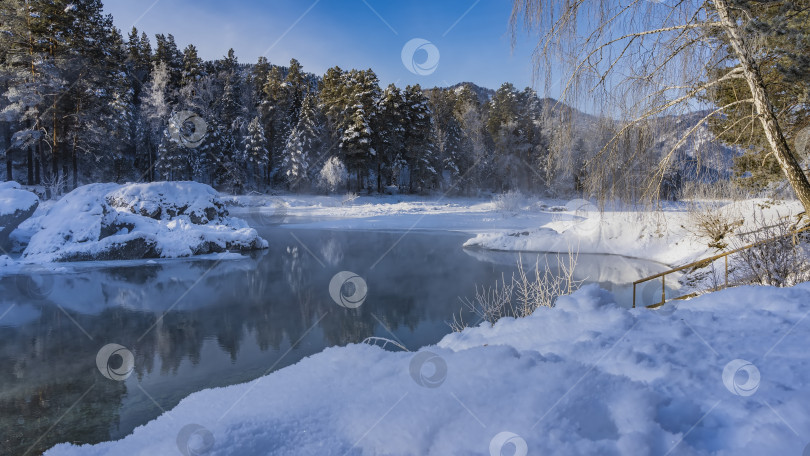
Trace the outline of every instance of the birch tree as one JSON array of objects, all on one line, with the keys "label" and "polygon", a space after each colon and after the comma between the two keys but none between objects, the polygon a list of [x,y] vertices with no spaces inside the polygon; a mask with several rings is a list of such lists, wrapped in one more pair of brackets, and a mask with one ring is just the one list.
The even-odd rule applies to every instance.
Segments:
[{"label": "birch tree", "polygon": [[[758,53],[761,42],[751,11],[759,2],[752,0],[701,0],[669,1],[625,0],[592,2],[537,0],[514,0],[511,22],[514,37],[523,29],[541,34],[534,54],[537,74],[544,70],[547,88],[561,75],[557,71],[564,69],[561,81],[562,100],[575,104],[583,94],[606,114],[620,117],[620,126],[614,136],[597,155],[598,169],[589,171],[589,176],[604,176],[604,165],[617,162],[611,158],[620,154],[620,144],[630,131],[667,115],[700,107],[699,97],[728,80],[739,78],[745,82],[748,95],[724,105],[711,107],[704,118],[688,131],[662,159],[657,170],[645,185],[645,196],[655,195],[666,173],[667,166],[676,152],[701,125],[728,109],[741,105],[748,105],[761,126],[770,151],[805,209],[810,215],[810,185],[786,139],[761,74]],[[798,6],[777,0],[771,4],[784,3],[785,7],[807,8],[807,0],[795,2]],[[597,183],[603,187],[611,184],[602,180]],[[634,152],[643,154],[644,148],[640,147]],[[724,67],[722,72],[711,71]]]}]

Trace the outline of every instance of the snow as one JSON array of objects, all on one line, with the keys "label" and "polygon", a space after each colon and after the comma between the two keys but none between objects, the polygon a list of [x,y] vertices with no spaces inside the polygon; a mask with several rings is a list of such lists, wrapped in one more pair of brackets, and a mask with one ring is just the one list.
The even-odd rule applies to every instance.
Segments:
[{"label": "snow", "polygon": [[13,214],[18,211],[22,212],[28,210],[34,205],[38,203],[38,197],[33,193],[22,189],[19,183],[12,181],[0,182],[0,217],[3,216]]},{"label": "snow", "polygon": [[191,423],[212,446],[208,455],[361,455],[370,454],[423,455],[498,454],[503,441],[527,448],[529,454],[636,454],[733,455],[800,454],[807,442],[800,432],[810,427],[810,361],[805,352],[809,335],[810,285],[789,288],[739,287],[666,306],[660,310],[628,309],[615,305],[610,294],[592,285],[560,300],[556,308],[542,308],[524,319],[503,319],[491,327],[479,327],[448,335],[435,346],[425,347],[417,353],[392,352],[364,344],[329,349],[253,382],[194,393],[168,412],[119,441],[77,447],[62,443],[45,454],[52,455],[175,454]]},{"label": "snow", "polygon": [[[345,195],[324,196],[281,194],[273,197],[264,195],[225,197],[232,213],[248,218],[258,208],[284,205],[285,224],[291,224],[298,229],[305,228],[335,230],[439,230],[469,233],[472,237],[463,245],[470,249],[534,252],[577,252],[581,254],[608,254],[650,260],[670,265],[683,264],[718,253],[696,234],[689,202],[663,202],[660,212],[614,204],[600,209],[591,202],[583,200],[542,199],[521,195],[495,195],[491,198],[443,197],[423,197],[412,195],[349,196]],[[749,199],[735,202],[725,201],[701,202],[744,222],[738,231],[750,231],[756,228],[755,216],[761,220],[792,219],[803,210],[800,203],[793,201],[775,201],[763,199]]]},{"label": "snow", "polygon": [[[78,447],[67,443],[51,448],[46,455],[175,454],[185,439],[195,437],[193,445],[212,445],[208,455],[369,455],[373,454],[424,455],[500,454],[501,446],[527,449],[528,454],[655,454],[724,455],[799,454],[808,442],[802,432],[810,426],[810,361],[805,348],[810,332],[810,283],[787,288],[741,286],[669,304],[657,310],[629,309],[608,291],[591,284],[524,319],[507,319],[451,334],[416,353],[389,351],[363,344],[330,348],[253,382],[197,392],[122,440]],[[68,251],[107,248],[104,242],[125,241],[137,234],[154,241],[165,257],[190,255],[198,239],[255,239],[256,233],[244,221],[225,214],[223,203],[229,203],[228,212],[251,219],[261,208],[258,221],[275,221],[301,229],[452,230],[470,233],[467,252],[473,256],[498,256],[497,250],[617,253],[676,265],[714,252],[690,231],[691,215],[684,204],[667,203],[662,213],[648,214],[623,207],[597,211],[587,202],[522,198],[505,205],[487,198],[424,198],[409,195],[365,196],[266,195],[219,197],[212,189],[184,192],[170,186],[95,184],[79,188],[56,203],[45,205],[16,232],[33,235],[24,261],[49,261]],[[750,200],[722,206],[723,211],[743,216],[743,229],[752,228],[751,214],[788,217],[800,211],[798,203]],[[97,234],[110,218],[124,228],[101,240]],[[587,275],[608,279],[622,270],[586,270]],[[15,263],[9,257],[0,257],[0,266]]]},{"label": "snow", "polygon": [[266,248],[267,244],[245,221],[228,216],[216,192],[206,185],[187,182],[161,182],[163,183],[121,185],[112,183],[92,184],[80,187],[65,196],[42,213],[37,213],[23,229],[31,235],[21,261],[27,263],[96,259],[105,260],[151,257],[176,258],[214,251]]},{"label": "snow", "polygon": [[[471,239],[464,245],[471,248],[514,251],[559,252],[577,251],[581,253],[612,254],[648,259],[671,264],[708,253],[707,245],[690,236],[682,226],[688,224],[688,214],[682,204],[669,204],[661,214],[623,208],[601,211],[594,206],[584,206],[583,200],[541,199],[523,196],[516,200],[510,196],[506,205],[500,195],[490,198],[442,197],[422,197],[410,195],[363,196],[349,200],[346,196],[285,195],[273,196],[242,196],[225,198],[228,202],[237,205],[229,210],[245,217],[257,207],[285,204],[286,222],[299,228],[354,230],[360,229],[391,230],[446,230],[470,233]],[[793,203],[782,213],[798,209]]]},{"label": "snow", "polygon": [[[549,222],[524,230],[503,230],[479,234],[466,242],[464,246],[496,250],[548,252],[566,252],[570,249],[583,253],[614,254],[647,259],[673,265],[682,264],[717,253],[707,245],[706,240],[695,235],[695,222],[687,207],[687,203],[668,203],[660,212],[646,212],[642,210],[612,209],[599,210],[594,206],[585,206],[582,200],[573,200],[565,206],[549,208],[553,214]],[[718,202],[716,210],[730,215],[743,221],[739,231],[745,232],[757,228],[754,215],[775,222],[777,218],[790,218],[803,211],[799,202],[775,202],[757,199],[736,202]]]},{"label": "snow", "polygon": [[179,214],[187,215],[198,224],[205,224],[215,221],[220,221],[223,215],[224,204],[220,201],[218,192],[208,185],[195,182],[163,182],[132,184],[125,185],[109,193],[105,198],[113,207],[126,209],[133,213],[163,220],[168,220]]}]

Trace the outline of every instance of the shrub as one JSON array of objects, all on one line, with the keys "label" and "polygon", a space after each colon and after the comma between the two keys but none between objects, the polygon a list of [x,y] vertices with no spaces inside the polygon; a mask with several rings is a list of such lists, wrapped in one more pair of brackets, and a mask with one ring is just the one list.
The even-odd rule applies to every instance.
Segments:
[{"label": "shrub", "polygon": [[460,298],[463,306],[458,315],[453,317],[453,321],[449,323],[453,331],[460,332],[469,325],[463,320],[463,313],[466,311],[479,317],[479,321],[487,321],[492,325],[502,317],[526,317],[540,307],[553,307],[558,297],[571,294],[579,288],[583,281],[575,280],[573,276],[579,254],[569,251],[566,258],[557,254],[558,271],[553,270],[547,259],[542,272],[537,259],[532,275],[525,270],[520,254],[517,263],[517,272],[508,280],[504,276],[492,286],[477,286],[474,298]]},{"label": "shrub", "polygon": [[687,226],[681,226],[686,230],[707,243],[708,247],[720,250],[725,249],[728,245],[728,237],[738,228],[743,224],[744,220],[737,213],[732,204],[726,207],[713,203],[707,203],[693,202],[689,204],[688,213],[688,221]]},{"label": "shrub", "polygon": [[521,209],[524,197],[520,191],[510,190],[510,191],[496,195],[492,200],[495,210],[506,213],[516,213]]},{"label": "shrub", "polygon": [[807,255],[807,233],[794,234],[790,223],[778,217],[775,224],[761,216],[754,216],[754,224],[757,228],[750,232],[740,234],[734,242],[735,249],[755,243],[755,246],[739,252],[738,271],[735,281],[743,283],[751,283],[781,287],[794,285],[798,283],[810,280],[810,262]]}]

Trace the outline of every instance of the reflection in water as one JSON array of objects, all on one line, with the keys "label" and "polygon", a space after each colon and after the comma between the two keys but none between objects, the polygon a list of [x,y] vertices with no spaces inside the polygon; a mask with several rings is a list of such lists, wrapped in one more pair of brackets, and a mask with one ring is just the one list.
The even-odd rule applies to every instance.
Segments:
[{"label": "reflection in water", "polygon": [[[460,246],[468,236],[449,233],[411,233],[400,240],[401,233],[296,231],[277,228],[260,233],[270,241],[270,250],[239,259],[206,259],[148,262],[135,265],[85,264],[71,266],[67,272],[52,274],[52,291],[41,296],[20,285],[19,277],[0,277],[0,338],[0,454],[37,454],[59,442],[91,443],[120,438],[167,410],[194,391],[248,381],[286,366],[330,346],[359,342],[371,335],[396,339],[412,350],[437,341],[450,330],[446,323],[460,307],[458,296],[471,296],[477,283],[487,284],[514,271],[515,255],[463,250]],[[368,284],[368,299],[357,309],[339,307],[330,299],[328,285],[333,275],[345,269],[359,274]],[[96,353],[109,342],[122,345],[134,353],[135,372],[123,382],[106,379],[96,367]],[[659,266],[623,260],[623,266],[605,266],[611,257],[580,259],[580,268],[599,271],[599,280],[631,281]],[[523,256],[533,264],[535,256]],[[615,277],[604,271],[616,269]],[[379,263],[374,264],[394,245]]]},{"label": "reflection in water", "polygon": [[[612,293],[616,303],[631,308],[633,297],[633,282],[643,277],[647,277],[670,269],[661,263],[624,257],[616,255],[588,254],[577,254],[577,261],[573,279],[589,284],[595,283]],[[516,265],[519,260],[527,271],[533,271],[536,265],[542,273],[547,263],[552,271],[559,270],[558,261],[568,262],[567,254],[523,253],[474,249],[466,249],[465,253],[479,260],[501,265]],[[640,307],[661,302],[662,283],[660,278],[652,281],[639,284],[636,290],[636,306]],[[675,273],[666,278],[666,296],[671,297],[679,295],[681,273]]]}]

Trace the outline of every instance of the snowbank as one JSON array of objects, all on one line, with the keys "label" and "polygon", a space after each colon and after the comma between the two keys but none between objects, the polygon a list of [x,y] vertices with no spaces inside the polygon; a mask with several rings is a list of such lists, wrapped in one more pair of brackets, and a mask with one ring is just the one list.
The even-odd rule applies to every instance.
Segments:
[{"label": "snowbank", "polygon": [[190,182],[160,182],[145,184],[91,184],[77,188],[52,205],[47,212],[32,223],[32,234],[23,255],[23,262],[36,263],[58,261],[110,260],[184,257],[230,250],[243,251],[267,247],[267,242],[258,236],[257,232],[241,219],[229,217],[215,191],[207,185]]},{"label": "snowbank", "polygon": [[[708,240],[697,235],[693,215],[688,212],[686,203],[670,203],[660,211],[650,212],[626,210],[608,210],[602,211],[582,200],[559,208],[557,214],[551,220],[529,229],[496,231],[479,233],[465,243],[465,247],[509,251],[564,252],[571,250],[581,253],[612,254],[647,259],[669,264],[681,264],[718,253],[715,249],[708,247]],[[727,213],[729,220],[738,219],[742,221],[739,231],[744,232],[757,229],[757,219],[766,219],[774,223],[781,218],[790,218],[802,211],[801,205],[796,202],[776,202],[759,199],[753,199],[730,203],[717,202],[718,211]]]},{"label": "snowbank", "polygon": [[[302,195],[285,193],[277,196],[261,195],[248,195],[230,196],[225,198],[231,213],[250,219],[255,216],[260,223],[295,225],[296,229],[347,230],[435,230],[464,232],[472,234],[485,233],[506,233],[518,230],[528,230],[549,224],[561,217],[572,217],[554,210],[558,204],[565,204],[565,200],[539,200],[535,198],[525,197],[516,211],[503,211],[492,198],[404,195],[344,196]],[[256,209],[262,209],[262,214],[256,214]]]},{"label": "snowbank", "polygon": [[330,349],[253,382],[195,393],[174,408],[122,440],[78,447],[61,443],[46,455],[133,455],[176,454],[180,445],[182,454],[243,455],[443,455],[500,454],[501,445],[527,449],[529,454],[735,455],[800,454],[810,436],[810,359],[805,352],[810,326],[804,318],[810,311],[810,285],[791,288],[744,287],[722,291],[655,310],[622,308],[612,303],[609,293],[590,285],[571,296],[562,298],[556,308],[541,308],[527,319],[503,319],[493,327],[477,327],[447,336],[438,345],[424,348],[417,353],[391,352],[363,344]]}]

